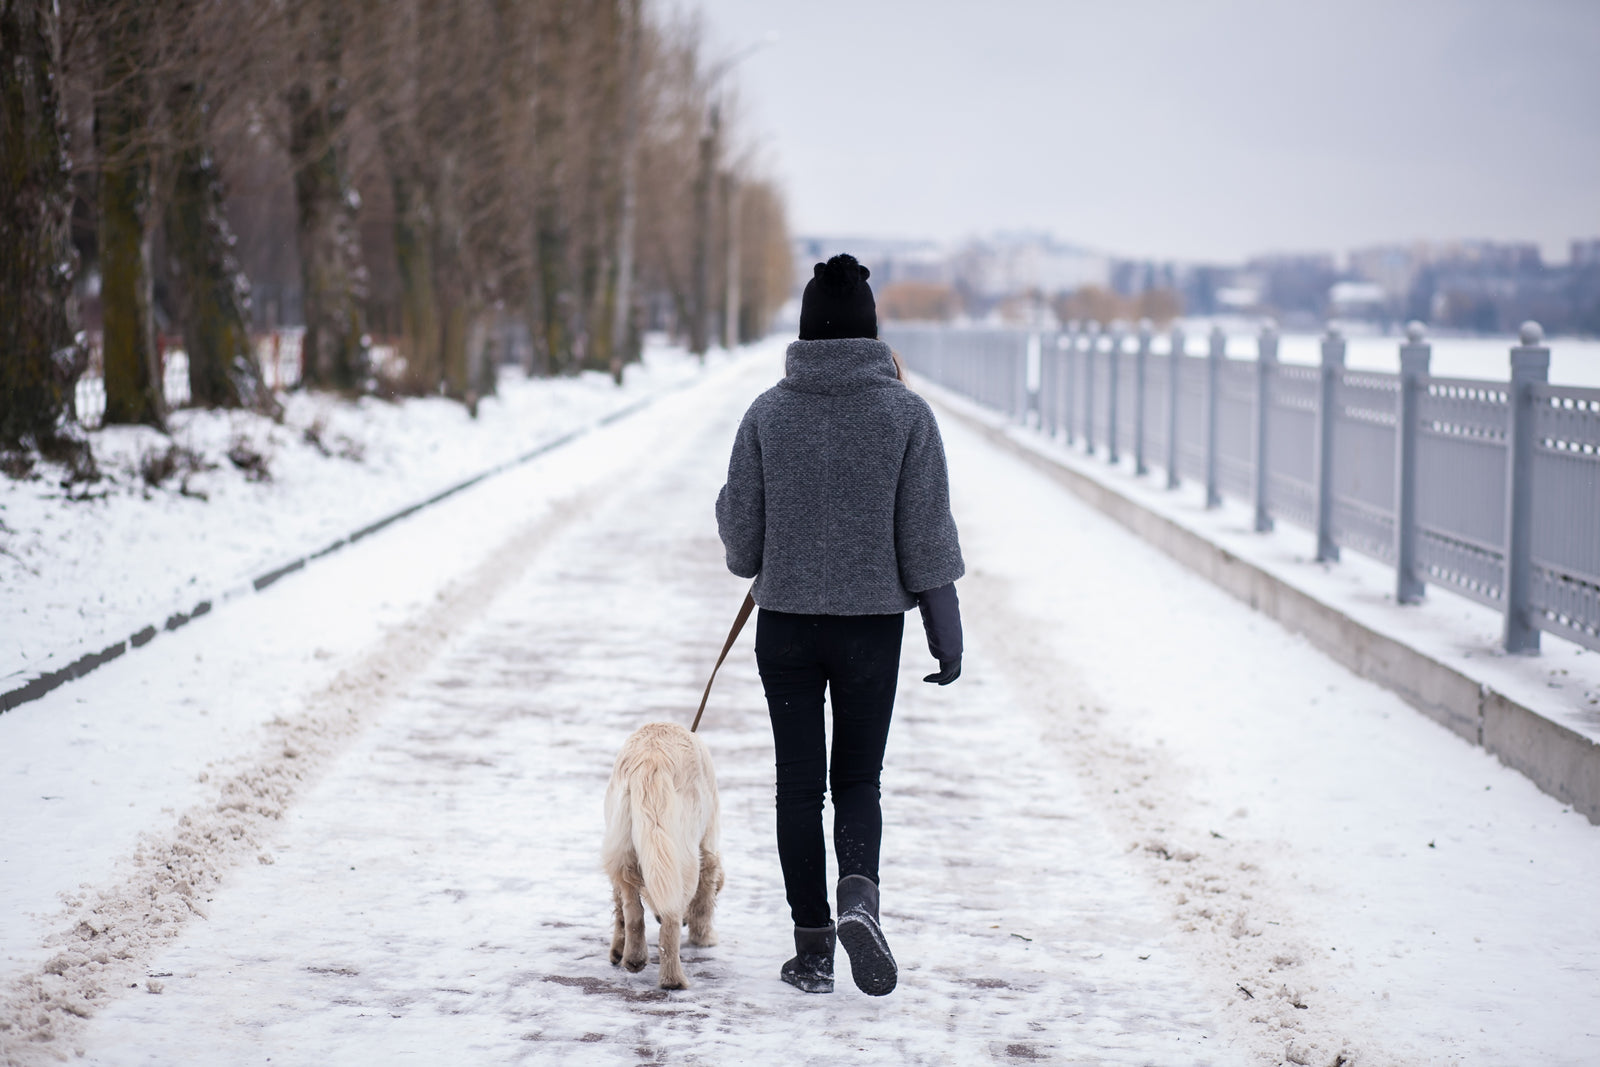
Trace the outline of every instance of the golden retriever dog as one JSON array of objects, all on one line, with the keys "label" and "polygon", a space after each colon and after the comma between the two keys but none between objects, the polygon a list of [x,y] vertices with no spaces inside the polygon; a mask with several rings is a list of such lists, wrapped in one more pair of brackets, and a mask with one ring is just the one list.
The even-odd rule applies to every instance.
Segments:
[{"label": "golden retriever dog", "polygon": [[643,906],[651,908],[660,924],[660,988],[680,990],[689,986],[678,955],[681,927],[687,921],[690,944],[708,946],[717,944],[711,917],[724,877],[718,852],[719,804],[713,765],[705,742],[679,724],[658,722],[644,725],[629,737],[617,756],[605,799],[606,827],[602,852],[603,864],[612,884],[615,909],[610,960],[635,973],[648,962]]}]

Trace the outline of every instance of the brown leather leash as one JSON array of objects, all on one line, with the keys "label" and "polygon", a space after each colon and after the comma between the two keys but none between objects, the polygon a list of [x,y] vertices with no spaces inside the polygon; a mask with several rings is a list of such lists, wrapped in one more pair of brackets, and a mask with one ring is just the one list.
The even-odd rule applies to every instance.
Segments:
[{"label": "brown leather leash", "polygon": [[753,590],[747,593],[735,619],[729,634],[709,678],[697,712],[690,728],[691,732],[696,732],[702,717],[717,673],[755,607]]}]

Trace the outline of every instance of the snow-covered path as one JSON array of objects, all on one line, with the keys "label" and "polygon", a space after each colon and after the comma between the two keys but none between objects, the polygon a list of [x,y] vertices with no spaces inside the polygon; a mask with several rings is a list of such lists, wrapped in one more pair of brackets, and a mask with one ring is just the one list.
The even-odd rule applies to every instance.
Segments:
[{"label": "snow-covered path", "polygon": [[[0,830],[0,889],[25,905],[0,925],[4,975],[22,982],[0,1021],[54,1020],[57,1049],[103,1064],[284,1063],[1259,1063],[1586,1063],[1599,1048],[1600,832],[1485,756],[1153,552],[951,419],[944,420],[969,576],[961,585],[969,638],[967,673],[949,689],[922,685],[928,655],[912,617],[885,776],[884,918],[904,974],[894,996],[869,1000],[842,979],[834,996],[806,997],[776,980],[789,936],[771,832],[770,743],[747,632],[721,676],[703,727],[719,766],[728,885],[718,905],[719,946],[688,952],[692,989],[670,995],[606,962],[610,894],[597,864],[601,797],[615,747],[643,720],[688,717],[743,587],[723,570],[710,507],[742,407],[779,372],[772,349],[310,572],[0,720],[0,796],[28,817]],[[65,914],[50,905],[82,882],[90,887]],[[26,1055],[17,1025],[0,1047]],[[143,863],[127,858],[143,829]]]}]

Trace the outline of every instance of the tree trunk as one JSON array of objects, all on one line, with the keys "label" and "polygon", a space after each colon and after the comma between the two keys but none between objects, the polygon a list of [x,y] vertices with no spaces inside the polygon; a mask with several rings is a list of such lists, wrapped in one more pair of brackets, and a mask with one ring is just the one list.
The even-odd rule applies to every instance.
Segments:
[{"label": "tree trunk", "polygon": [[471,368],[469,358],[469,337],[472,315],[466,300],[458,293],[450,293],[443,303],[443,338],[444,378],[446,393],[452,398],[468,401],[472,391]]},{"label": "tree trunk", "polygon": [[575,348],[575,364],[578,369],[608,371],[610,366],[608,336],[611,311],[610,299],[614,277],[605,248],[607,241],[601,239],[599,220],[588,219],[588,236],[582,252],[578,291],[579,295],[576,319],[580,342]]},{"label": "tree trunk", "polygon": [[396,3],[391,0],[366,0],[364,33],[377,36],[386,46],[375,59],[369,57],[369,98],[376,120],[378,140],[388,174],[394,214],[395,264],[400,285],[400,354],[406,366],[401,388],[414,395],[436,395],[443,384],[442,328],[435,266],[436,220],[436,182],[430,179],[429,165],[434,155],[425,124],[422,80],[435,70],[437,57],[432,55],[439,42],[423,40],[423,22],[432,27],[440,22],[436,4],[420,7],[415,1]]},{"label": "tree trunk", "polygon": [[547,5],[534,48],[534,145],[541,148],[534,176],[534,304],[537,317],[534,341],[546,366],[554,373],[570,371],[572,338],[568,323],[572,312],[569,274],[570,240],[562,186],[562,154],[566,151],[565,80],[563,66],[569,41],[567,3],[557,0]]},{"label": "tree trunk", "polygon": [[739,185],[736,175],[730,170],[723,175],[724,223],[723,231],[725,253],[722,346],[730,351],[739,345],[740,268]]},{"label": "tree trunk", "polygon": [[297,231],[303,283],[305,327],[302,380],[308,385],[354,392],[362,386],[367,372],[363,318],[365,279],[354,215],[360,202],[349,183],[345,121],[347,88],[340,74],[343,8],[333,0],[319,0],[311,6],[311,26],[301,26],[302,46],[297,57],[298,79],[287,92],[297,217]]},{"label": "tree trunk", "polygon": [[59,30],[55,0],[0,0],[0,36],[7,58],[0,68],[0,333],[0,449],[33,445],[48,453],[64,444],[83,450],[63,429],[72,411],[73,384],[86,364],[85,352],[74,336],[75,309],[72,300],[74,257],[69,238],[70,190],[58,86]]},{"label": "tree trunk", "polygon": [[152,172],[149,144],[149,85],[143,66],[149,15],[134,5],[115,7],[105,19],[101,32],[103,74],[96,97],[94,126],[100,166],[98,239],[101,280],[104,379],[106,398],[105,423],[164,425],[165,403],[152,314],[151,231]]},{"label": "tree trunk", "polygon": [[546,362],[556,373],[568,371],[571,360],[571,339],[567,322],[571,303],[567,280],[568,243],[559,205],[543,204],[537,214],[536,246],[539,323],[538,340],[542,345]]},{"label": "tree trunk", "polygon": [[406,389],[418,395],[437,393],[444,379],[444,364],[441,346],[441,316],[435,280],[434,253],[435,228],[432,223],[430,207],[417,179],[403,176],[396,172],[391,182],[395,207],[395,239],[398,271],[401,285],[402,351],[406,364]]},{"label": "tree trunk", "polygon": [[711,275],[712,209],[713,186],[720,118],[717,104],[710,105],[708,125],[700,140],[698,169],[694,184],[694,223],[689,332],[690,351],[703,358],[709,347],[709,327]]},{"label": "tree trunk", "polygon": [[233,239],[223,212],[224,192],[214,157],[209,148],[201,86],[183,82],[172,91],[172,109],[178,134],[172,194],[165,211],[166,243],[182,321],[182,333],[188,361],[191,402],[209,407],[246,407],[269,412],[277,407],[263,380],[251,343],[247,319],[250,298],[249,285],[233,255]]},{"label": "tree trunk", "polygon": [[638,357],[631,340],[635,232],[637,211],[637,164],[639,133],[639,89],[640,39],[642,31],[641,0],[626,0],[626,9],[623,87],[623,134],[621,148],[621,194],[616,246],[616,265],[615,282],[611,294],[611,313],[608,334],[611,373],[617,385],[623,384],[623,364]]}]

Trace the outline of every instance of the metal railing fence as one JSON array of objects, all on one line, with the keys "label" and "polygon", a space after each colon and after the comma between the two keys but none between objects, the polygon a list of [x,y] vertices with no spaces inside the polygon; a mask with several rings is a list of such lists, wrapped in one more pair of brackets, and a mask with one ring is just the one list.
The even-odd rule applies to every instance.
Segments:
[{"label": "metal railing fence", "polygon": [[1280,518],[1315,533],[1318,561],[1336,561],[1342,548],[1360,552],[1395,567],[1397,601],[1414,604],[1433,583],[1503,612],[1505,650],[1535,653],[1543,630],[1600,651],[1600,390],[1549,384],[1549,352],[1537,323],[1526,323],[1511,350],[1508,382],[1430,376],[1431,348],[1419,323],[1409,325],[1397,374],[1346,369],[1344,339],[1331,327],[1321,343],[1321,366],[1284,365],[1277,360],[1278,338],[1270,324],[1259,336],[1257,361],[1229,359],[1223,331],[1213,329],[1204,355],[1195,354],[1181,329],[1172,330],[1166,353],[1155,352],[1148,322],[1132,333],[1089,323],[1055,331],[890,324],[881,334],[915,373],[1112,464],[1130,459],[1136,476],[1163,466],[1168,489],[1190,479],[1203,484],[1211,508],[1228,496],[1254,504],[1256,531],[1270,531]]}]

